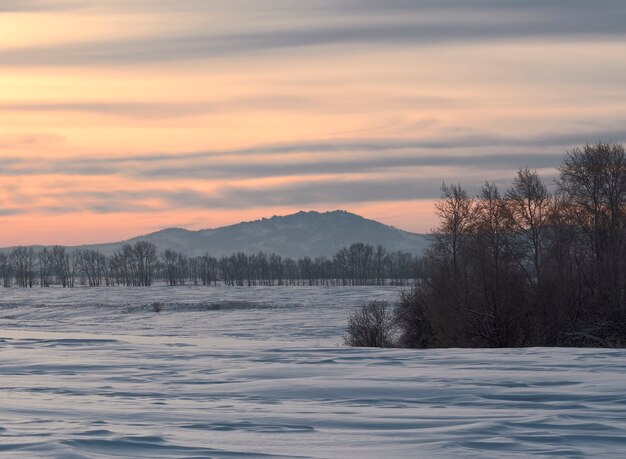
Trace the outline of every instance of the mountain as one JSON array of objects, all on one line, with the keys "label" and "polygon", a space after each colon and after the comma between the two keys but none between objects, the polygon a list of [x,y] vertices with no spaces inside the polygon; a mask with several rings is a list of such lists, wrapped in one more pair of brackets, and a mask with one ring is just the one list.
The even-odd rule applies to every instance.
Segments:
[{"label": "mountain", "polygon": [[214,256],[229,255],[238,251],[253,253],[260,251],[292,257],[331,255],[341,248],[356,242],[361,242],[373,245],[382,245],[389,251],[400,250],[416,254],[422,252],[428,244],[429,236],[407,232],[345,211],[320,212],[310,211],[284,216],[279,216],[212,229],[194,231],[178,228],[171,228],[120,242],[85,246],[79,248],[96,249],[108,254],[120,248],[123,244],[143,240],[154,243],[160,250],[171,249],[193,256],[209,253]]}]

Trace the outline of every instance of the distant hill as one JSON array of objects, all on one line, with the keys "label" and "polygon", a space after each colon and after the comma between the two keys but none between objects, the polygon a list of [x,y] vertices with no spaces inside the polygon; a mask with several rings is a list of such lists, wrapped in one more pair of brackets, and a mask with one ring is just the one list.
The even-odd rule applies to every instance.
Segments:
[{"label": "distant hill", "polygon": [[123,244],[143,240],[153,242],[160,250],[171,249],[193,256],[209,253],[214,256],[229,255],[238,251],[253,253],[260,251],[292,257],[331,255],[341,248],[357,242],[383,246],[389,251],[400,250],[416,254],[423,252],[428,243],[429,236],[407,232],[345,211],[318,212],[310,211],[283,216],[279,216],[212,229],[194,231],[178,228],[171,228],[119,242],[84,246],[79,247],[96,249],[108,254],[120,248]]}]

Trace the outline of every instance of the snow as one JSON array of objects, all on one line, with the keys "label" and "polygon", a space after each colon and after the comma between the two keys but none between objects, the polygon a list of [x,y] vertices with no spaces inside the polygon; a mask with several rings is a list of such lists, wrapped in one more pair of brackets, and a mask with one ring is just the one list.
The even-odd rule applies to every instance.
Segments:
[{"label": "snow", "polygon": [[[605,349],[403,350],[352,349],[340,346],[347,315],[359,304],[370,299],[393,299],[400,290],[390,287],[324,288],[257,288],[155,287],[148,289],[12,289],[0,291],[0,457],[108,458],[113,457],[360,457],[364,458],[397,457],[623,457],[626,453],[626,351]],[[154,301],[164,302],[163,312],[156,313],[149,304]]]}]

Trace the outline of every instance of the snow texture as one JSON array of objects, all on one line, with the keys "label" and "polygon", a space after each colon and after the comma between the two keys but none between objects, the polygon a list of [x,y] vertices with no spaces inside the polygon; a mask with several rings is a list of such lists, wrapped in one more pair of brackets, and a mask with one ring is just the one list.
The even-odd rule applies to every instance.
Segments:
[{"label": "snow texture", "polygon": [[[420,350],[349,349],[340,345],[347,315],[359,304],[370,299],[394,299],[399,289],[388,287],[328,288],[257,288],[155,287],[148,289],[3,289],[0,310],[0,457],[108,458],[113,457],[187,458],[304,457],[477,457],[588,457],[619,458],[626,456],[626,352],[619,350],[580,349]],[[154,312],[153,300],[164,303],[162,312]]]}]

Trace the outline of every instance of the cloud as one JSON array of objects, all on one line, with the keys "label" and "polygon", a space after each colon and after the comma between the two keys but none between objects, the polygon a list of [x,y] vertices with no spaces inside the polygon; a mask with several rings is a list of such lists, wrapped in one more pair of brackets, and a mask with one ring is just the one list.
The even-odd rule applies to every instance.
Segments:
[{"label": "cloud", "polygon": [[[437,198],[441,182],[461,182],[472,193],[476,192],[485,179],[494,181],[506,189],[517,168],[526,166],[547,171],[554,170],[561,160],[567,144],[580,145],[591,139],[624,141],[626,136],[620,131],[598,127],[592,134],[580,132],[558,132],[532,137],[509,138],[480,132],[443,141],[434,139],[416,140],[403,138],[379,139],[358,138],[332,141],[295,142],[213,152],[161,153],[120,157],[75,158],[52,160],[34,156],[6,157],[0,164],[0,175],[7,177],[53,174],[64,176],[118,176],[136,180],[137,189],[100,189],[101,185],[88,186],[77,192],[73,189],[54,188],[6,201],[6,208],[0,215],[15,215],[29,212],[55,214],[82,212],[105,214],[124,212],[142,213],[194,209],[243,209],[256,207],[293,206],[305,207],[324,204],[348,204]],[[272,185],[228,184],[236,179],[280,178],[287,176],[300,178],[296,181],[278,182]],[[185,182],[191,179],[205,180],[213,186],[211,193],[192,188]],[[549,184],[553,177],[549,172],[544,178]],[[7,190],[6,197],[17,196]]]},{"label": "cloud", "polygon": [[[486,177],[482,170],[474,168],[473,172],[465,170],[454,173],[430,174],[413,178],[408,176],[382,176],[374,175],[356,178],[303,178],[296,182],[261,185],[221,185],[209,192],[187,187],[184,181],[133,189],[112,185],[112,189],[102,189],[95,185],[91,190],[88,184],[79,190],[62,188],[48,189],[19,196],[7,192],[8,201],[0,210],[0,216],[27,214],[61,215],[86,212],[97,214],[132,213],[137,214],[179,211],[194,209],[205,211],[279,206],[302,207],[329,204],[348,204],[391,201],[397,202],[437,198],[442,182],[460,182],[472,193],[476,193]],[[514,174],[498,171],[488,177],[504,188],[508,186]]]},{"label": "cloud", "polygon": [[72,102],[36,102],[4,103],[0,104],[0,111],[15,112],[59,112],[82,113],[143,119],[153,119],[176,118],[199,115],[209,113],[223,113],[227,111],[237,111],[242,109],[283,110],[291,110],[301,108],[308,110],[315,106],[320,106],[320,103],[310,99],[302,97],[276,95],[264,97],[254,97],[208,102],[179,102],[175,103],[167,102],[160,103],[154,102],[98,102],[94,101]]},{"label": "cloud", "polygon": [[[190,209],[206,210],[241,209],[280,206],[296,206],[303,207],[328,204],[349,204],[391,201],[395,202],[437,198],[440,193],[440,187],[444,180],[441,176],[416,179],[399,179],[395,178],[347,180],[318,180],[259,187],[241,187],[225,186],[211,193],[190,189],[153,189],[142,191],[120,189],[109,191],[87,193],[81,197],[83,204],[77,204],[74,210],[87,210],[94,213],[103,214],[131,212],[136,213]],[[478,174],[467,174],[452,181],[461,181],[464,187],[471,193],[476,193],[484,182],[483,177]],[[504,189],[510,184],[510,177],[494,180],[497,185]],[[56,196],[60,200],[69,199],[72,195],[62,193]],[[147,205],[146,200],[161,203]]]},{"label": "cloud", "polygon": [[408,180],[389,179],[385,180],[361,180],[339,181],[335,180],[306,182],[268,187],[245,188],[241,187],[225,187],[214,195],[207,195],[189,190],[170,193],[167,199],[173,205],[185,205],[189,207],[206,208],[245,208],[265,206],[305,206],[313,204],[338,203],[352,203],[386,201],[398,201],[433,198],[439,194],[440,180]]},{"label": "cloud", "polygon": [[38,103],[24,103],[0,104],[0,111],[19,112],[63,112],[86,113],[147,119],[152,119],[176,117],[195,115],[213,111],[213,107],[207,104],[187,103],[144,103],[122,102],[115,103],[107,102],[78,102]]},{"label": "cloud", "polygon": [[501,170],[524,166],[532,168],[544,168],[555,167],[561,160],[562,154],[529,155],[525,154],[488,154],[482,155],[471,154],[462,156],[443,155],[379,157],[371,158],[357,158],[337,160],[298,161],[262,162],[239,161],[226,163],[209,162],[205,164],[193,164],[152,168],[136,171],[134,175],[146,179],[183,179],[250,178],[296,176],[309,176],[366,173],[376,173],[401,169],[406,172],[421,167],[434,167]]},{"label": "cloud", "polygon": [[70,8],[72,3],[69,1],[23,0],[0,0],[0,13],[18,12],[41,11],[55,11]]},{"label": "cloud", "polygon": [[23,214],[26,212],[24,209],[0,209],[0,217],[9,216],[13,216]]},{"label": "cloud", "polygon": [[108,165],[94,161],[77,159],[67,160],[55,160],[27,157],[13,158],[3,158],[0,162],[0,176],[11,177],[43,175],[93,176],[108,175],[120,174],[120,168],[114,165]]},{"label": "cloud", "polygon": [[13,149],[19,147],[24,147],[33,148],[52,145],[60,143],[64,141],[64,137],[56,134],[44,133],[23,133],[21,134],[12,134],[0,135],[0,151],[4,149]]},{"label": "cloud", "polygon": [[[421,167],[454,169],[513,170],[524,166],[541,169],[557,167],[565,150],[572,147],[600,141],[626,142],[626,134],[623,130],[599,127],[594,129],[550,133],[536,136],[512,137],[479,132],[440,139],[443,135],[421,140],[402,138],[360,138],[326,141],[295,142],[229,150],[171,153],[158,153],[122,156],[76,157],[52,160],[31,155],[5,157],[0,164],[0,174],[5,177],[43,175],[99,176],[116,175],[145,180],[162,179],[225,179],[373,173],[397,169],[415,170]],[[304,160],[300,154],[307,154]]]},{"label": "cloud", "polygon": [[326,203],[346,203],[369,202],[393,200],[397,201],[432,198],[438,195],[441,181],[436,179],[420,180],[403,180],[390,179],[384,180],[328,181],[305,181],[295,184],[260,187],[224,187],[212,193],[189,189],[160,189],[156,188],[140,191],[125,189],[119,189],[107,191],[85,192],[78,196],[70,192],[62,192],[49,196],[60,202],[74,201],[72,206],[55,205],[43,207],[39,205],[18,210],[14,214],[39,212],[50,214],[63,214],[86,211],[98,214],[125,213],[141,213],[187,209],[215,210],[224,209],[244,209],[254,207],[293,205],[298,206]]},{"label": "cloud", "polygon": [[[626,34],[626,9],[621,1],[607,0],[589,2],[560,0],[547,4],[538,1],[514,2],[477,1],[471,3],[458,1],[438,2],[429,0],[412,2],[399,1],[387,2],[336,2],[338,7],[329,2],[315,2],[313,6],[287,7],[285,2],[270,2],[277,6],[275,16],[280,17],[273,27],[261,29],[243,22],[231,33],[206,32],[207,26],[190,27],[188,32],[180,33],[156,29],[151,37],[34,46],[0,51],[0,66],[39,66],[122,65],[155,62],[223,58],[282,50],[290,50],[324,46],[361,46],[369,48],[374,46],[431,45],[449,43],[530,39],[604,39],[611,37],[622,39]],[[269,5],[259,6],[257,2],[242,2],[240,6],[232,6],[229,13],[238,13],[244,17],[254,17],[254,13],[267,12]],[[207,2],[203,7],[200,3],[192,2],[186,6],[197,14],[209,17],[217,11],[222,13],[226,9]],[[165,3],[144,3],[146,11],[158,11]],[[124,4],[117,3],[118,13],[130,12]],[[22,7],[35,8],[42,3],[25,2]],[[313,23],[309,18],[312,9],[318,20]]]},{"label": "cloud", "polygon": [[[138,189],[123,188],[82,190],[78,193],[69,189],[45,193],[46,202],[59,203],[43,206],[38,203],[31,207],[26,206],[22,211],[61,214],[85,211],[98,214],[167,212],[194,209],[206,211],[211,210],[244,209],[262,207],[285,206],[304,208],[313,205],[411,201],[421,199],[430,200],[439,197],[441,183],[460,183],[472,194],[476,194],[486,179],[506,190],[515,174],[514,170],[495,170],[489,174],[484,173],[484,168],[477,167],[470,169],[459,169],[454,172],[448,170],[411,177],[408,173],[399,176],[374,174],[367,176],[336,178],[304,177],[296,182],[280,183],[265,185],[221,185],[209,192],[186,187],[184,181]],[[549,185],[553,183],[555,174],[543,174],[544,181]],[[72,202],[70,206],[62,204]]]}]

